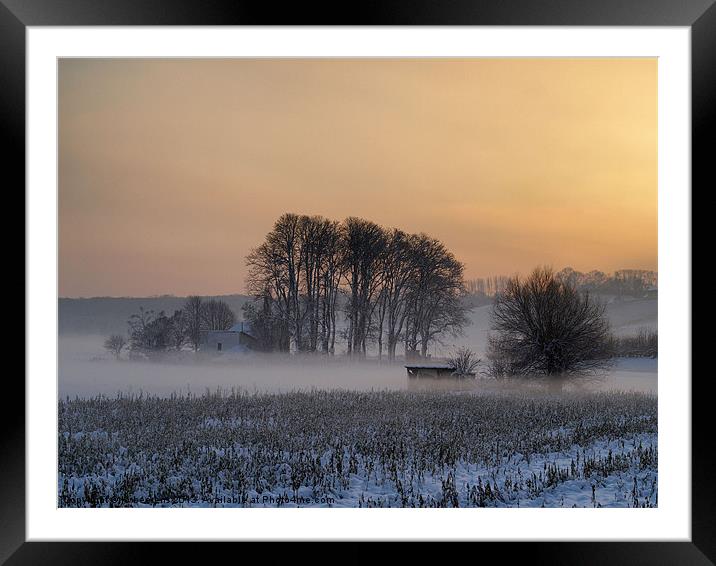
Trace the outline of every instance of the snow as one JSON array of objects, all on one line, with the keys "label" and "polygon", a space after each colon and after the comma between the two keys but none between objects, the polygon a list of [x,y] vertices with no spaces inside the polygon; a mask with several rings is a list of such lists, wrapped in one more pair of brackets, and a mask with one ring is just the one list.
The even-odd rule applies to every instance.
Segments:
[{"label": "snow", "polygon": [[[658,493],[656,404],[658,359],[619,358],[607,375],[568,381],[559,394],[538,381],[501,383],[479,378],[462,382],[455,393],[449,380],[419,380],[432,391],[414,393],[402,363],[388,364],[372,359],[356,364],[344,358],[265,357],[244,353],[202,361],[192,355],[176,362],[116,361],[101,357],[103,337],[59,337],[59,446],[58,495],[63,506],[86,505],[107,496],[114,505],[361,507],[417,505],[431,506],[556,507],[628,507],[657,505]],[[615,333],[629,334],[643,327],[656,328],[656,301],[632,300],[610,302],[607,310]],[[489,327],[490,306],[475,308],[465,334],[444,348],[465,345],[483,354]],[[196,394],[219,389],[255,393],[234,405]],[[191,495],[171,502],[152,500],[157,493]],[[446,434],[459,424],[459,434]]]},{"label": "snow", "polygon": [[99,506],[396,507],[404,506],[571,507],[638,507],[658,505],[657,409],[655,396],[631,393],[547,394],[530,392],[482,395],[470,393],[333,392],[316,391],[309,393],[158,398],[138,397],[60,402],[58,498],[60,506]]}]

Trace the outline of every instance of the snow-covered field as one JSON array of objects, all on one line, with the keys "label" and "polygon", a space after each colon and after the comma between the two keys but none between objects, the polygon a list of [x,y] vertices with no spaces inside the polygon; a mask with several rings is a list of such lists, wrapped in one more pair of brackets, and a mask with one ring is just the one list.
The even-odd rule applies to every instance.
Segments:
[{"label": "snow-covered field", "polygon": [[283,506],[368,507],[381,506],[636,507],[657,505],[657,402],[655,394],[616,392],[560,392],[491,389],[485,393],[321,390],[266,394],[228,393],[197,396],[89,398],[59,401],[59,453],[58,504],[62,506]]},{"label": "snow-covered field", "polygon": [[[111,361],[102,348],[103,336],[59,336],[59,454],[58,501],[60,506],[110,505],[121,506],[320,506],[343,507],[400,506],[467,506],[628,507],[657,505],[657,359],[618,359],[606,375],[571,380],[557,386],[538,380],[409,381],[401,364],[378,363],[376,359],[355,363],[345,359],[246,356],[235,359],[187,359],[161,362]],[[609,303],[608,312],[614,332],[622,335],[657,326],[656,301],[636,300]],[[475,309],[465,335],[433,352],[434,357],[463,344],[483,354],[489,328],[490,306]],[[206,394],[217,389],[237,391],[232,394]]]}]

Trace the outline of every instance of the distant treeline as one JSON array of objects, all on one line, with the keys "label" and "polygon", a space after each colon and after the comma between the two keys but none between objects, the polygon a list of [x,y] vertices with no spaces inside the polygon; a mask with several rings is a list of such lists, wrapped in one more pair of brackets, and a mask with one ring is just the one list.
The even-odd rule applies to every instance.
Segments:
[{"label": "distant treeline", "polygon": [[612,353],[615,357],[649,357],[654,358],[658,357],[658,335],[657,331],[649,328],[641,328],[636,334],[625,336],[613,336],[610,342],[610,346]]},{"label": "distant treeline", "polygon": [[424,233],[410,234],[398,229],[384,227],[365,219],[350,217],[340,222],[321,217],[287,213],[280,217],[260,245],[252,250],[246,259],[249,270],[246,288],[255,300],[244,307],[244,317],[252,323],[252,331],[264,350],[334,353],[338,344],[351,356],[365,356],[369,345],[375,344],[379,357],[386,353],[389,359],[395,358],[398,343],[403,345],[406,355],[419,354],[425,356],[429,346],[446,334],[456,334],[467,323],[463,265],[440,241]]},{"label": "distant treeline", "polygon": [[[163,311],[157,312],[140,307],[139,312],[132,315],[128,320],[129,330],[129,340],[127,344],[132,355],[146,357],[169,351],[180,351],[189,345],[196,353],[202,341],[202,332],[216,330],[222,331],[229,329],[236,322],[236,315],[225,301],[218,299],[204,299],[199,296],[189,296],[181,308],[176,310],[171,315]],[[122,335],[110,336],[104,347],[111,351],[119,358],[123,347],[119,345],[123,339]]]},{"label": "distant treeline", "polygon": [[[568,267],[556,273],[557,278],[573,285],[580,291],[587,291],[591,293],[642,298],[657,288],[658,280],[658,272],[647,270],[623,269],[610,274],[596,270],[583,273]],[[464,282],[467,293],[477,299],[484,297],[488,298],[493,297],[504,290],[510,278],[506,276],[491,276],[493,277],[471,279]]]},{"label": "distant treeline", "polygon": [[[127,334],[128,330],[128,320],[142,308],[148,311],[171,313],[183,308],[187,298],[178,296],[164,295],[165,296],[135,298],[131,297],[60,298],[58,302],[58,325],[60,334],[94,335]],[[237,295],[212,296],[202,297],[207,300],[219,299],[227,303],[234,313],[240,313],[243,305],[250,299],[245,295]]]}]

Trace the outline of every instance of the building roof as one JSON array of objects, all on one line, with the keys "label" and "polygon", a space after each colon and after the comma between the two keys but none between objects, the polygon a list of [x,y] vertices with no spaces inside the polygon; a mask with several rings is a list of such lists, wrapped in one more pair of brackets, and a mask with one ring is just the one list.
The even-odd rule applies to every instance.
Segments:
[{"label": "building roof", "polygon": [[408,369],[439,369],[454,370],[456,366],[446,363],[430,363],[426,364],[406,364],[404,367]]}]

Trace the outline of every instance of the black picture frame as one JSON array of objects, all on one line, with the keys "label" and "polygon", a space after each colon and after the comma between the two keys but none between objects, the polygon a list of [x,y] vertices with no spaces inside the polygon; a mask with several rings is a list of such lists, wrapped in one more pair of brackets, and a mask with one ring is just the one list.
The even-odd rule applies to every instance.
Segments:
[{"label": "black picture frame", "polygon": [[[0,0],[0,136],[2,140],[5,197],[18,197],[25,182],[25,42],[27,26],[194,25],[448,25],[686,26],[691,28],[692,84],[692,196],[713,188],[711,169],[716,80],[716,7],[713,0],[560,0],[454,0],[441,2],[426,0],[368,0],[352,3],[287,3],[279,8],[271,3],[227,0]],[[136,563],[152,560],[158,551],[166,562],[176,554],[183,560],[211,561],[226,550],[225,546],[149,543],[25,542],[25,432],[24,383],[7,371],[3,386],[5,405],[1,412],[0,465],[2,472],[0,515],[0,559],[10,565],[55,563],[72,564]],[[708,375],[700,375],[700,380],[692,380],[692,494],[692,542],[491,543],[490,551],[498,545],[510,545],[499,553],[512,560],[557,564],[713,564],[716,560],[714,467],[711,452],[711,419]],[[332,552],[309,551],[308,557],[330,557]],[[359,551],[341,556],[369,557],[371,552]],[[6,219],[11,208],[6,200]],[[18,206],[25,208],[24,197]]]}]

